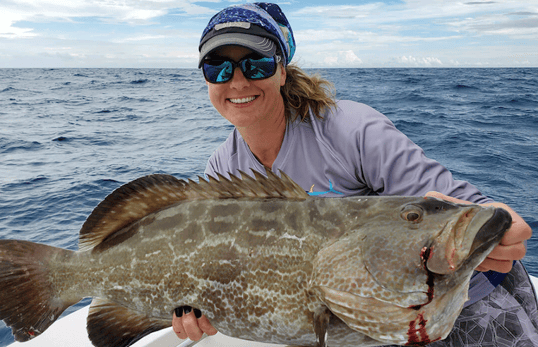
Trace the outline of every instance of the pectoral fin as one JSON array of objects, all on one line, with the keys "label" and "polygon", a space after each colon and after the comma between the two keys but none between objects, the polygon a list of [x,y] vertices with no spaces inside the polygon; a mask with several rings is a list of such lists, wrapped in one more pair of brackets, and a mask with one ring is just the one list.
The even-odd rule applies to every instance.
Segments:
[{"label": "pectoral fin", "polygon": [[109,301],[100,299],[94,299],[91,304],[87,321],[87,328],[89,337],[94,346],[99,347],[126,347],[131,345],[143,337],[151,333],[171,326],[171,316],[169,320],[151,318]]},{"label": "pectoral fin", "polygon": [[368,336],[378,341],[386,342],[390,344],[396,343],[403,344],[407,343],[407,333],[409,329],[409,323],[415,320],[420,311],[412,309],[400,307],[371,298],[363,297],[325,287],[315,287],[310,290],[330,309],[330,312],[340,319],[352,329]]}]

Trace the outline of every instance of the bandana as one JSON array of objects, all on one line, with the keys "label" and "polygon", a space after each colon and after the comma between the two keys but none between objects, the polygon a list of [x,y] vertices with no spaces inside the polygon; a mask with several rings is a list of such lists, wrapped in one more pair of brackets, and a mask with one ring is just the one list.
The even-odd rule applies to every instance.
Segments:
[{"label": "bandana", "polygon": [[290,24],[279,6],[275,4],[259,2],[230,6],[217,13],[209,22],[202,35],[199,47],[200,55],[199,66],[209,53],[221,46],[235,44],[249,48],[265,56],[274,55],[273,42],[277,44],[283,55],[285,65],[289,64],[295,52],[295,42]]}]

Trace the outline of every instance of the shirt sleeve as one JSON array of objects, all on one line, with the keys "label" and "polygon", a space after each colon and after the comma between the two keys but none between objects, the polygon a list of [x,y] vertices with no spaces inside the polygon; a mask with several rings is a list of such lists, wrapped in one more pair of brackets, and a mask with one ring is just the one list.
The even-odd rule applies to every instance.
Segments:
[{"label": "shirt sleeve", "polygon": [[356,152],[356,174],[378,195],[397,195],[418,196],[423,195],[429,191],[437,191],[449,196],[476,203],[483,203],[493,201],[481,193],[476,187],[465,181],[455,180],[450,171],[438,162],[427,157],[422,149],[396,128],[390,120],[385,116],[371,108],[367,107],[367,113],[361,116],[354,136]]}]

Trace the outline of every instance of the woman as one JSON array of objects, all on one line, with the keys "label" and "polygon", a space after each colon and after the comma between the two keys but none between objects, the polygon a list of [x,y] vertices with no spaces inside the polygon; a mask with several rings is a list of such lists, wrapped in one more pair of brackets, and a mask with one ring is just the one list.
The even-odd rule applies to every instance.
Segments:
[{"label": "woman", "polygon": [[[251,169],[262,172],[266,169],[285,172],[312,195],[330,197],[353,195],[427,195],[461,203],[470,202],[503,207],[511,213],[514,223],[502,241],[479,267],[471,282],[470,298],[447,339],[431,344],[437,346],[464,345],[464,341],[476,341],[477,346],[489,339],[491,344],[515,345],[519,343],[529,345],[538,340],[537,328],[536,301],[525,270],[519,261],[526,253],[524,241],[531,237],[531,229],[518,214],[504,204],[493,202],[469,183],[452,179],[451,173],[438,163],[425,157],[423,151],[395,128],[385,116],[365,105],[347,101],[336,101],[328,89],[329,83],[317,77],[309,77],[299,68],[290,64],[295,48],[293,33],[287,19],[276,4],[257,3],[228,7],[213,17],[201,37],[199,65],[207,82],[210,100],[219,113],[235,126],[235,130],[210,158],[206,170],[207,175],[247,172]],[[204,332],[211,335],[217,332],[199,310],[183,307],[177,309],[173,321],[174,330],[180,338],[200,339]],[[506,336],[497,336],[499,327]]]}]

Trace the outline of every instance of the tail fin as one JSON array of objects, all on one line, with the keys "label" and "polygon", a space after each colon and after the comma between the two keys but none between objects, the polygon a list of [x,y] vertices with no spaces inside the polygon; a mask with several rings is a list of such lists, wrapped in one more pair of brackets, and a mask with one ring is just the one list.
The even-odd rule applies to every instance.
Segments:
[{"label": "tail fin", "polygon": [[57,294],[48,269],[49,262],[58,255],[67,256],[74,252],[66,250],[25,241],[11,240],[0,240],[0,318],[10,327],[16,340],[23,342],[38,336],[52,324],[65,309],[76,302],[63,302]]}]

